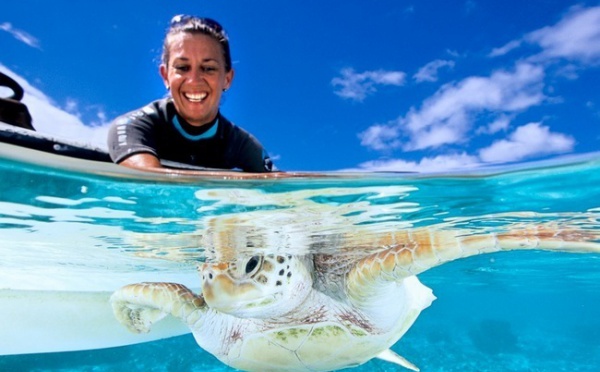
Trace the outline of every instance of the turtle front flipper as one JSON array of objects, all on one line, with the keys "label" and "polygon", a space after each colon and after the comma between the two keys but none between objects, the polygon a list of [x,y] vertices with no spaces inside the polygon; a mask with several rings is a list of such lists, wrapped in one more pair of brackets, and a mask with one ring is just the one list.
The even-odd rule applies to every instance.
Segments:
[{"label": "turtle front flipper", "polygon": [[149,332],[152,324],[170,314],[180,319],[189,325],[194,323],[200,315],[197,311],[205,308],[204,298],[195,294],[183,285],[172,283],[141,283],[128,285],[114,292],[110,300],[114,314],[118,321],[134,333],[145,333]]},{"label": "turtle front flipper", "polygon": [[[585,229],[575,226],[567,226],[548,223],[537,225],[516,224],[511,228],[507,228],[497,232],[482,233],[475,230],[422,228],[383,235],[375,238],[372,243],[375,246],[385,246],[389,248],[363,258],[349,271],[346,284],[348,296],[354,302],[368,303],[371,294],[378,293],[376,289],[387,283],[400,281],[407,277],[415,275],[446,262],[475,255],[506,250],[545,250],[580,253],[591,252],[600,252],[600,231]],[[365,237],[360,237],[362,245]]]}]

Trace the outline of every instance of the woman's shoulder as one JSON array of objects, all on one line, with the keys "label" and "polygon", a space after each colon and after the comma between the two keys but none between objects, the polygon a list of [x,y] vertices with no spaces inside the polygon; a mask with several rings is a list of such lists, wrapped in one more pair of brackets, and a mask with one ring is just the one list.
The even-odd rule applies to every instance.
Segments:
[{"label": "woman's shoulder", "polygon": [[252,148],[259,152],[262,152],[263,146],[257,138],[245,129],[237,125],[220,114],[219,115],[219,128],[222,138],[225,138],[230,147],[237,149],[242,148]]},{"label": "woman's shoulder", "polygon": [[219,128],[225,135],[230,136],[251,137],[250,133],[244,129],[228,119],[220,113],[218,115]]},{"label": "woman's shoulder", "polygon": [[157,118],[164,119],[168,118],[170,114],[174,111],[174,106],[172,100],[168,98],[164,98],[153,101],[142,107],[138,109],[131,112],[130,115],[136,117],[144,117],[144,116]]},{"label": "woman's shoulder", "polygon": [[121,125],[125,123],[149,123],[166,121],[173,106],[169,99],[165,98],[163,99],[155,100],[142,107],[126,113],[116,118],[113,122],[116,125]]}]

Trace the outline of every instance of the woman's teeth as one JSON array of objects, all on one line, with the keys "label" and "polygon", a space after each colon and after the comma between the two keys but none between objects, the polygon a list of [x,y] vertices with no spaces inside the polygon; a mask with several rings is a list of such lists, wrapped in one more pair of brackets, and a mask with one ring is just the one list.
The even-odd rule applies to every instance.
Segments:
[{"label": "woman's teeth", "polygon": [[196,93],[198,94],[192,93],[184,93],[184,95],[189,101],[194,102],[200,102],[204,100],[207,96],[209,94],[205,93]]}]

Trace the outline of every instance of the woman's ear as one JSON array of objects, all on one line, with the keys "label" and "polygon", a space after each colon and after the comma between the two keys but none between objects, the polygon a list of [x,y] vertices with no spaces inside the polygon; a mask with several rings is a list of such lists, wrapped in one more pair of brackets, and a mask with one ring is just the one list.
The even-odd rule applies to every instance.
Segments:
[{"label": "woman's ear", "polygon": [[224,90],[225,91],[229,89],[232,83],[235,73],[233,69],[230,70],[230,71],[226,73],[225,79],[225,83]]},{"label": "woman's ear", "polygon": [[166,65],[165,64],[161,64],[159,68],[159,73],[161,76],[165,85],[166,89],[168,90],[170,89],[168,79],[168,70]]}]

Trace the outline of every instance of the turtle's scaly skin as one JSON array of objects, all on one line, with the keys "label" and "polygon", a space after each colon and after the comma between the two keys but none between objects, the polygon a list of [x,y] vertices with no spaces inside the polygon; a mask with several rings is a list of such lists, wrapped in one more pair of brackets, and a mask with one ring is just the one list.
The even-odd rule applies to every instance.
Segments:
[{"label": "turtle's scaly skin", "polygon": [[[377,236],[349,235],[340,240],[348,250],[350,259],[329,255],[284,256],[278,255],[243,257],[231,262],[206,263],[201,269],[202,295],[196,295],[181,285],[166,283],[144,283],[127,286],[114,293],[112,303],[116,318],[133,331],[148,331],[151,324],[168,314],[178,317],[190,326],[199,345],[230,366],[240,369],[262,371],[334,370],[361,364],[379,355],[400,339],[421,312],[434,298],[430,290],[419,282],[415,275],[435,266],[460,258],[503,250],[532,249],[578,252],[600,252],[599,233],[574,227],[547,226],[516,226],[508,232],[480,234],[464,230],[439,230],[424,228]],[[359,257],[350,252],[369,252],[369,247],[382,247]]]}]

